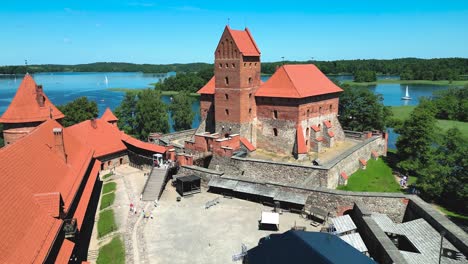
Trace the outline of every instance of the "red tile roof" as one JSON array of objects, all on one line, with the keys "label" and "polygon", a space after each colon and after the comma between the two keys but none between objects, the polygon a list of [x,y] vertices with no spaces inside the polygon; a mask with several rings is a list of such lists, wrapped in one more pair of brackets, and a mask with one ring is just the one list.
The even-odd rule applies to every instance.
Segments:
[{"label": "red tile roof", "polygon": [[367,165],[367,161],[363,159],[359,159],[360,163],[365,166]]},{"label": "red tile roof", "polygon": [[316,140],[320,142],[320,141],[324,141],[324,138],[322,137],[317,137]]},{"label": "red tile roof", "polygon": [[235,30],[231,29],[228,25],[226,28],[229,32],[233,39],[241,54],[245,56],[260,56],[260,51],[257,46],[248,28],[245,28],[245,30]]},{"label": "red tile roof", "polygon": [[316,132],[319,132],[320,130],[320,128],[318,126],[314,125],[310,127]]},{"label": "red tile roof", "polygon": [[215,77],[213,76],[201,89],[196,92],[199,94],[214,94],[215,92]]},{"label": "red tile roof", "polygon": [[105,111],[101,117],[100,119],[101,119],[108,122],[117,121],[118,121],[118,119],[113,113],[108,106]]},{"label": "red tile roof", "polygon": [[[92,158],[93,151],[65,130],[62,130],[64,145],[67,156],[66,162],[55,149],[55,136],[53,132],[53,128],[61,128],[60,124],[53,120],[48,120],[37,127],[29,134],[13,144],[4,147],[0,149],[0,203],[2,210],[0,217],[0,233],[3,237],[0,241],[0,263],[43,263],[62,225],[62,220],[53,217],[37,200],[35,194],[55,193],[61,194],[65,213],[67,213],[84,178]],[[51,200],[55,201],[57,196],[53,195]]]},{"label": "red tile roof", "polygon": [[374,158],[375,158],[379,157],[378,153],[377,153],[374,149],[371,153]]},{"label": "red tile roof", "polygon": [[332,126],[331,122],[327,120],[323,121],[324,125],[328,128],[331,128]]},{"label": "red tile roof", "polygon": [[335,136],[333,131],[328,131],[329,138],[330,137],[334,137]]},{"label": "red tile roof", "polygon": [[342,92],[343,90],[337,86],[324,75],[315,65],[309,64],[304,64],[300,65],[282,65],[265,83],[260,86],[255,95],[257,96],[270,97],[295,98],[303,98],[307,97],[333,93]]},{"label": "red tile roof", "polygon": [[166,147],[165,147],[151,143],[141,141],[132,137],[128,135],[123,132],[121,132],[121,140],[128,144],[141,149],[156,153],[160,153],[162,154],[166,152]]},{"label": "red tile roof", "polygon": [[96,180],[99,175],[99,174],[101,163],[99,160],[95,160],[93,167],[89,176],[81,197],[80,201],[76,209],[74,216],[77,220],[77,225],[80,230],[83,223],[83,222],[91,197],[93,190],[95,186]]},{"label": "red tile roof", "polygon": [[254,151],[257,149],[252,145],[253,144],[246,139],[247,138],[241,137],[240,137],[240,142],[250,151]]},{"label": "red tile roof", "polygon": [[347,174],[345,172],[341,172],[341,174],[340,174],[343,179],[347,180],[349,178]]},{"label": "red tile roof", "polygon": [[39,204],[44,211],[53,217],[59,217],[60,213],[61,199],[60,193],[56,192],[48,192],[50,193],[46,193],[34,194],[35,201]]},{"label": "red tile roof", "polygon": [[121,139],[121,131],[117,127],[112,125],[105,121],[100,119],[95,119],[94,121],[88,120],[82,122],[66,128],[66,130],[70,133],[74,135],[81,140],[84,145],[91,146],[94,150],[94,157],[96,158],[123,151],[127,149],[125,145]]},{"label": "red tile roof", "polygon": [[297,141],[298,154],[303,154],[307,153],[307,148],[306,146],[303,132],[302,127],[299,123],[296,128],[297,139],[296,143]]},{"label": "red tile roof", "polygon": [[8,108],[3,114],[0,119],[0,123],[12,123],[35,122],[44,121],[51,118],[51,114],[53,119],[60,119],[65,116],[51,103],[46,95],[42,91],[44,102],[42,108],[37,101],[38,91],[37,86],[31,75],[26,74]]},{"label": "red tile roof", "polygon": [[74,248],[76,244],[67,239],[64,239],[64,240],[57,256],[55,263],[70,263],[70,259]]}]

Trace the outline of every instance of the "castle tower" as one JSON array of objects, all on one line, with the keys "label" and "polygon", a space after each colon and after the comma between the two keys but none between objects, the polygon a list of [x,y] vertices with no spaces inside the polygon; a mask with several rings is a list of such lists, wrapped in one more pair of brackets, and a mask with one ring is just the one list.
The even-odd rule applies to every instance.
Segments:
[{"label": "castle tower", "polygon": [[41,123],[49,119],[54,119],[60,121],[64,116],[49,100],[45,94],[41,85],[37,85],[31,75],[26,74],[17,91],[14,98],[7,109],[0,118],[0,121],[3,125],[3,133],[5,145],[11,144],[26,135]]},{"label": "castle tower", "polygon": [[254,128],[256,117],[255,93],[261,83],[260,77],[261,75],[260,52],[249,30],[233,30],[227,25],[215,51],[214,102],[215,131],[222,135],[239,134],[255,144],[256,138]]}]

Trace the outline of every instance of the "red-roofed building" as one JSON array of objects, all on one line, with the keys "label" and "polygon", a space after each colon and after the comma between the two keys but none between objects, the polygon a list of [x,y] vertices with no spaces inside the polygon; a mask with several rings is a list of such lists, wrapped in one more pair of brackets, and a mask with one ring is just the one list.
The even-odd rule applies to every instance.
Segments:
[{"label": "red-roofed building", "polygon": [[[199,90],[202,122],[198,133],[208,132],[222,135],[237,134],[251,142],[254,147],[267,149],[274,152],[299,154],[294,152],[296,140],[291,137],[298,134],[296,126],[300,125],[304,139],[304,145],[307,152],[311,151],[311,142],[321,135],[321,125],[338,124],[338,97],[342,90],[331,81],[314,65],[310,64],[302,65],[283,65],[263,84],[260,79],[260,52],[249,30],[234,30],[227,26],[222,35],[215,52],[215,76],[203,87]],[[334,140],[339,141],[345,139],[340,124],[323,130],[328,136],[333,135]],[[333,141],[328,140],[327,148]]]},{"label": "red-roofed building", "polygon": [[105,111],[101,117],[101,119],[115,126],[117,126],[117,123],[118,119],[113,113],[108,106]]},{"label": "red-roofed building", "polygon": [[[91,233],[98,199],[91,200],[99,197],[100,185],[96,185],[99,170],[100,162],[93,158],[93,150],[84,144],[61,126],[58,122],[52,119],[48,119],[19,140],[0,149],[0,189],[0,205],[2,209],[0,216],[0,232],[2,236],[0,244],[0,263],[68,263],[73,253],[81,250],[81,239],[87,239]],[[91,221],[84,223],[87,215],[91,215]],[[79,260],[83,256],[77,256]]]},{"label": "red-roofed building", "polygon": [[37,85],[31,75],[26,74],[9,106],[0,118],[0,123],[2,123],[4,127],[3,135],[6,145],[10,144],[25,136],[36,127],[43,122],[49,119],[52,119],[60,121],[64,116],[49,100],[45,94],[41,85]]}]

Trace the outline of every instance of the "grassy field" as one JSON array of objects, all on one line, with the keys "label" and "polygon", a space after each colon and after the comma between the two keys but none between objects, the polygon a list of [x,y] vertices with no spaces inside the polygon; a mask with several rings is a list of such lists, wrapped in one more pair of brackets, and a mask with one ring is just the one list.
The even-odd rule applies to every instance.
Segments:
[{"label": "grassy field", "polygon": [[98,257],[96,262],[100,264],[101,263],[114,263],[116,264],[125,263],[125,251],[123,242],[120,236],[116,236],[107,244],[101,247],[100,246]]},{"label": "grassy field", "polygon": [[[464,122],[448,120],[439,120],[441,119],[437,120],[437,126],[443,131],[445,131],[449,129],[449,128],[456,127],[462,132],[462,134],[467,136],[468,138],[468,122]],[[411,111],[416,107],[414,106],[393,106],[391,107],[394,117],[403,121],[404,120],[410,117]]]},{"label": "grassy field", "polygon": [[[119,92],[139,91],[141,91],[145,89],[140,89],[134,88],[136,89],[128,88],[109,88],[106,90],[110,91]],[[178,91],[161,91],[161,94],[167,96],[175,95],[179,93]],[[193,97],[199,97],[200,95],[201,94],[193,93],[188,94]]]},{"label": "grassy field", "polygon": [[103,185],[102,193],[104,194],[109,192],[117,190],[116,189],[116,183],[114,182],[109,182]]},{"label": "grassy field", "polygon": [[366,170],[360,169],[349,177],[348,182],[346,186],[341,186],[337,189],[350,191],[371,192],[401,192],[400,185],[396,182],[391,169],[385,162],[381,157],[377,161],[372,159],[368,161]]},{"label": "grassy field", "polygon": [[106,175],[102,176],[102,179],[106,179],[112,176],[114,174],[110,173],[107,173],[109,174],[104,174]]},{"label": "grassy field", "polygon": [[435,205],[439,211],[440,211],[445,215],[449,217],[458,219],[468,221],[468,217],[467,215],[463,215],[449,210],[439,205]]},{"label": "grassy field", "polygon": [[106,210],[99,213],[98,228],[98,237],[102,237],[108,234],[117,229],[117,227],[115,221],[114,213],[112,209],[108,210]]},{"label": "grassy field", "polygon": [[102,210],[110,206],[114,203],[115,197],[115,192],[113,192],[103,195],[101,199],[100,210]]},{"label": "grassy field", "polygon": [[347,84],[348,84],[352,86],[367,86],[381,84],[418,84],[433,85],[454,86],[463,86],[467,84],[468,84],[468,80],[460,80],[452,81],[451,83],[447,80],[434,81],[424,80],[399,80],[385,79],[383,80],[379,80],[375,82],[363,82],[345,81],[342,83]]}]

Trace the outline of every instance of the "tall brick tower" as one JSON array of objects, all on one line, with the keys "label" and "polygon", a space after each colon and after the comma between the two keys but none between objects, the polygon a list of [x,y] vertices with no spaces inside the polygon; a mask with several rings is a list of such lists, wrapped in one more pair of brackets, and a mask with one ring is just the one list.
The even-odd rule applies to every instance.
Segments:
[{"label": "tall brick tower", "polygon": [[261,83],[261,75],[260,52],[249,30],[233,30],[226,26],[215,52],[215,84],[214,101],[215,123],[215,131],[223,135],[232,134],[239,134],[255,144],[256,140],[255,126],[256,120],[256,114],[255,93]]}]

